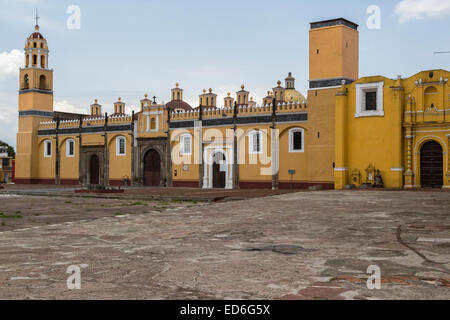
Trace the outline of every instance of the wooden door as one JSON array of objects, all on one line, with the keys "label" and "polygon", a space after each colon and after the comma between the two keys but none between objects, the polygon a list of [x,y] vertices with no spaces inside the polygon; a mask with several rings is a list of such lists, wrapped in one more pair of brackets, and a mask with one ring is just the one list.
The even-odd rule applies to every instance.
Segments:
[{"label": "wooden door", "polygon": [[221,167],[220,162],[225,162],[225,158],[223,154],[221,153],[217,153],[214,155],[213,168],[212,167],[213,175],[213,188],[225,188],[226,182],[226,172],[224,171],[220,171]]},{"label": "wooden door", "polygon": [[144,158],[144,185],[149,186],[160,186],[161,172],[161,162],[159,153],[155,150],[149,150],[146,154]]},{"label": "wooden door", "polygon": [[421,186],[425,188],[441,188],[443,185],[443,153],[441,145],[438,143],[433,141],[429,141],[422,146],[420,153],[420,164],[421,182]]},{"label": "wooden door", "polygon": [[97,155],[92,155],[90,159],[90,184],[94,185],[98,185],[99,183],[99,159]]}]

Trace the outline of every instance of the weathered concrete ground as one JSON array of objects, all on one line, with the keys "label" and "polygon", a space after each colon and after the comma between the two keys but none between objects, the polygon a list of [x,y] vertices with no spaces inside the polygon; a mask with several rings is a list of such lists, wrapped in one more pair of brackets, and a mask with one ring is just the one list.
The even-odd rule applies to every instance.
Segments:
[{"label": "weathered concrete ground", "polygon": [[[104,199],[0,195],[0,209],[4,216],[22,216],[0,218],[0,299],[94,299],[101,298],[124,299],[332,299],[450,299],[450,192],[391,192],[371,191],[305,192],[218,203],[154,201],[134,203],[127,199]],[[381,270],[381,290],[369,290],[366,285],[367,267],[376,264]],[[69,265],[81,265],[81,290],[68,290],[66,282],[69,275],[66,271]]]}]

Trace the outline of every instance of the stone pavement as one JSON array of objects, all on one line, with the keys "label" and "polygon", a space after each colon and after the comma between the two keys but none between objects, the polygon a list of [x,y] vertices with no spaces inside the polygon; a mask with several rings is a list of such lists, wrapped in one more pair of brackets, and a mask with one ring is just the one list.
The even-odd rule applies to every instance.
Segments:
[{"label": "stone pavement", "polygon": [[[261,198],[213,203],[172,201],[132,202],[127,199],[104,199],[0,195],[0,299],[288,299],[450,299],[450,192],[391,192],[370,190],[366,191],[324,191],[291,193]],[[81,290],[67,289],[67,267],[77,264],[81,269]],[[381,271],[381,290],[369,290],[366,285],[369,265],[377,265]]]}]

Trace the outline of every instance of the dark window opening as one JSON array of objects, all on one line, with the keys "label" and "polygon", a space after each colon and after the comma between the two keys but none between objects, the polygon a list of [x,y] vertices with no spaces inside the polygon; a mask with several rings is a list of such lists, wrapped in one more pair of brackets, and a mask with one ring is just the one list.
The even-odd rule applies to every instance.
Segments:
[{"label": "dark window opening", "polygon": [[300,131],[296,131],[294,132],[293,133],[293,149],[296,150],[302,150],[302,132]]},{"label": "dark window opening", "polygon": [[365,111],[376,111],[377,109],[377,92],[375,91],[371,91],[373,92],[367,92],[365,93],[366,99]]}]

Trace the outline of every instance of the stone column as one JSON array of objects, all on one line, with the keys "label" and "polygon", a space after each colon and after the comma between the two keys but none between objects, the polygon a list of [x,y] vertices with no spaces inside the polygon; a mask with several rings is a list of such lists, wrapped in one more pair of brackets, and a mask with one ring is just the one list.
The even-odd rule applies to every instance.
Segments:
[{"label": "stone column", "polygon": [[167,187],[173,187],[172,168],[172,156],[171,151],[172,153],[171,144],[171,134],[170,132],[171,110],[169,109],[166,110],[167,114],[167,132],[166,151],[166,155],[167,163],[166,167],[167,181]]},{"label": "stone column", "polygon": [[444,188],[450,188],[450,134],[447,134],[448,141],[447,146],[447,172],[446,174],[447,182],[444,181]]},{"label": "stone column", "polygon": [[414,187],[414,173],[412,165],[413,157],[413,152],[412,148],[413,144],[413,140],[414,136],[412,134],[412,129],[410,126],[406,128],[406,135],[405,137],[407,141],[407,155],[406,168],[405,175],[404,173],[405,179],[404,188],[408,188],[409,189]]},{"label": "stone column", "polygon": [[131,124],[132,128],[131,133],[132,131],[131,140],[131,170],[130,185],[134,185],[135,181],[135,175],[136,177],[135,170],[135,165],[136,149],[136,145],[135,141],[136,137],[137,129],[136,130],[137,125],[135,119],[134,110],[132,111],[132,115]]},{"label": "stone column", "polygon": [[404,90],[401,86],[401,79],[399,78],[396,82],[396,86],[392,87],[393,100],[392,103],[392,139],[391,162],[391,170],[390,174],[392,177],[392,184],[390,187],[398,188],[402,188],[403,184],[403,143],[403,133],[402,135],[403,127],[403,96]]},{"label": "stone column", "polygon": [[106,113],[105,115],[104,136],[104,151],[103,156],[104,154],[103,161],[103,185],[105,186],[109,186],[109,157],[108,138],[107,134],[108,122],[108,117]]},{"label": "stone column", "polygon": [[272,158],[271,156],[272,166],[272,190],[276,190],[279,188],[279,184],[278,161],[278,135],[274,133],[276,132],[277,113],[276,115],[277,109],[276,101],[277,100],[273,99],[272,114],[271,138],[271,152]]},{"label": "stone column", "polygon": [[347,95],[345,91],[345,85],[343,85],[341,90],[336,94],[335,119],[335,166],[334,170],[335,182],[335,189],[341,190],[344,189],[347,183],[347,178],[348,169],[346,161],[346,137],[345,133],[346,125],[346,117],[347,107],[346,103]]},{"label": "stone column", "polygon": [[237,116],[238,110],[236,102],[234,106],[233,119],[233,188],[235,189],[239,189],[239,171],[238,154],[237,129]]},{"label": "stone column", "polygon": [[79,120],[79,134],[78,139],[79,143],[78,156],[79,160],[78,164],[79,178],[79,184],[83,186],[84,185],[88,183],[85,180],[85,172],[83,163],[84,159],[84,155],[82,151],[82,127],[83,119],[80,115]]},{"label": "stone column", "polygon": [[59,140],[58,134],[60,121],[61,120],[57,119],[56,124],[55,144],[55,151],[56,155],[55,160],[55,184],[58,185],[60,184],[60,159]]}]

